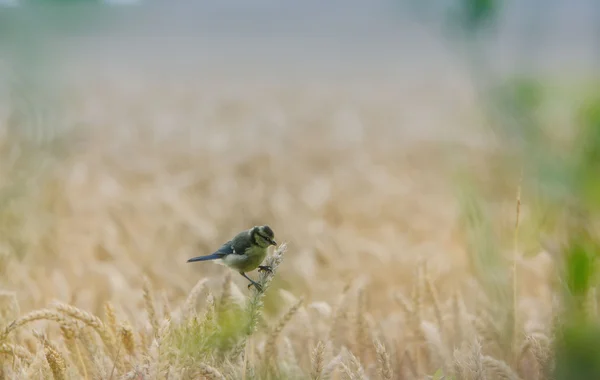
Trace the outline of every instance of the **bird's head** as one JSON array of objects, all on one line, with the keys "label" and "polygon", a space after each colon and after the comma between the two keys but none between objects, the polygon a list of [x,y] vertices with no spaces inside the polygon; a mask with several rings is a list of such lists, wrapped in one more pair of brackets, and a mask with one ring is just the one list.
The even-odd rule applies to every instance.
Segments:
[{"label": "bird's head", "polygon": [[267,248],[268,246],[272,245],[276,246],[278,244],[274,239],[274,233],[272,229],[266,225],[261,226],[256,226],[252,228],[250,232],[253,242],[257,245],[263,248]]}]

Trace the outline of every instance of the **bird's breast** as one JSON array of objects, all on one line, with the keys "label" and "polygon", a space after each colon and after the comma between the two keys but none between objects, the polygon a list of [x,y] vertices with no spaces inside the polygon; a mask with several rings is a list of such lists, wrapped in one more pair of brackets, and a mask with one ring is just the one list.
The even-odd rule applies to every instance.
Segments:
[{"label": "bird's breast", "polygon": [[224,264],[230,267],[240,271],[247,272],[251,271],[257,268],[262,262],[265,258],[268,250],[258,247],[248,247],[244,252],[244,254],[232,254],[226,255],[223,259]]},{"label": "bird's breast", "polygon": [[250,258],[254,258],[254,257],[258,258],[262,261],[266,255],[267,251],[267,249],[259,247],[260,246],[253,246],[246,249],[245,254],[247,256]]}]

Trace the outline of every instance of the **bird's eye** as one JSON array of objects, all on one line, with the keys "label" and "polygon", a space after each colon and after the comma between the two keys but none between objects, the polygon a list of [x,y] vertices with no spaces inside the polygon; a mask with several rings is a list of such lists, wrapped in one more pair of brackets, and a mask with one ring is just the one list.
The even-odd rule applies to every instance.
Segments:
[{"label": "bird's eye", "polygon": [[274,239],[264,235],[260,234],[258,234],[262,239],[270,244],[274,245],[276,244],[274,240]]}]

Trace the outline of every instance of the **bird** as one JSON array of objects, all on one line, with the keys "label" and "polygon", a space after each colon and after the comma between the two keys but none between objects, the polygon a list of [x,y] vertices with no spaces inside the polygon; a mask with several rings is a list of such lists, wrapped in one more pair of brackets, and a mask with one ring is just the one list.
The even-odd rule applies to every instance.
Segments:
[{"label": "bird", "polygon": [[216,263],[226,266],[236,271],[250,282],[248,288],[253,286],[260,292],[262,292],[262,286],[247,276],[246,272],[250,272],[257,268],[261,271],[272,272],[272,267],[260,265],[266,257],[269,246],[277,246],[277,242],[274,239],[274,231],[267,225],[261,226],[255,226],[239,233],[230,240],[225,243],[216,251],[209,255],[193,257],[187,260],[188,263],[193,262],[216,260]]}]

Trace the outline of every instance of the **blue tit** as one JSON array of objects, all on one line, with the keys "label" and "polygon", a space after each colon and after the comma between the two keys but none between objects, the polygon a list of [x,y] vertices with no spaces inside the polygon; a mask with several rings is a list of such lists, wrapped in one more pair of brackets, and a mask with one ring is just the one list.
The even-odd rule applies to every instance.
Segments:
[{"label": "blue tit", "polygon": [[261,286],[256,282],[247,276],[246,273],[257,268],[260,270],[271,271],[269,267],[260,265],[266,257],[269,245],[278,245],[274,239],[274,232],[268,225],[255,226],[238,234],[232,239],[224,244],[215,252],[209,255],[191,258],[186,262],[217,260],[216,263],[223,265],[235,270],[251,282],[248,287],[255,286],[257,290],[262,291]]}]

